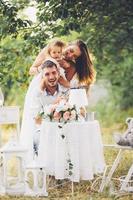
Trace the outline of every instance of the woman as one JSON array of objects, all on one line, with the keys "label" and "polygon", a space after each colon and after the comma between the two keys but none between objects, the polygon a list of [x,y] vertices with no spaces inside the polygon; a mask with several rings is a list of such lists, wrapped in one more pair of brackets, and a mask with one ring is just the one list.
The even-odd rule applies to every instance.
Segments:
[{"label": "woman", "polygon": [[[66,66],[66,77],[69,81],[73,82],[74,77],[72,78],[72,67],[73,65],[67,63],[68,60],[70,60],[74,62],[75,64],[75,72],[73,72],[75,75],[76,73],[77,84],[79,85],[83,85],[90,86],[95,80],[96,73],[95,71],[92,63],[90,57],[86,44],[81,40],[77,40],[74,42],[69,44],[64,50],[64,54],[65,60],[61,61],[60,64],[61,65],[65,68]],[[70,65],[71,65],[70,68],[67,66]],[[67,72],[68,67],[69,69]],[[73,86],[73,84],[70,85]]]},{"label": "woman", "polygon": [[[64,58],[60,60],[59,61],[60,65],[65,69],[66,79],[70,82],[70,86],[72,87],[76,87],[84,85],[89,86],[90,86],[90,84],[94,82],[95,78],[95,71],[91,61],[90,58],[87,48],[86,44],[81,40],[78,40],[74,42],[69,44],[64,48],[63,52]],[[39,87],[41,79],[41,74],[36,75],[37,70],[31,70],[37,68],[38,68],[45,58],[44,53],[46,49],[45,47],[39,54],[30,69],[30,73],[35,75],[34,79],[33,80],[30,85],[26,95],[24,107],[23,117],[21,129],[20,139],[20,143],[26,147],[29,151],[28,156],[28,160],[32,158],[33,156],[33,141],[34,123],[34,119],[31,119],[30,114],[30,107],[32,99],[32,92],[34,88],[35,87]]]}]

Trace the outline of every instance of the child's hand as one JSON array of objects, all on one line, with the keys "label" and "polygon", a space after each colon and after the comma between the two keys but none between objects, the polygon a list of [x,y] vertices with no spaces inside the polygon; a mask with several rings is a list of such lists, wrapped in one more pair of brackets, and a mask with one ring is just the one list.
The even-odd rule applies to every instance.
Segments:
[{"label": "child's hand", "polygon": [[38,70],[37,67],[31,67],[29,71],[30,76],[31,75],[35,75],[38,74]]}]

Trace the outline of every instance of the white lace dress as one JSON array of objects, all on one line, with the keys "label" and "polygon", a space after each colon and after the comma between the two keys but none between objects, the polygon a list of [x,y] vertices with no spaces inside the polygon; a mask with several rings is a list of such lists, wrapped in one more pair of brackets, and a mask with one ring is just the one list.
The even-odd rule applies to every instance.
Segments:
[{"label": "white lace dress", "polygon": [[70,87],[72,88],[76,87],[74,88],[81,86],[85,85],[84,84],[79,82],[78,77],[76,72],[70,82]]},{"label": "white lace dress", "polygon": [[33,118],[31,114],[31,109],[30,105],[32,104],[32,97],[34,89],[34,88],[39,87],[39,84],[41,80],[42,75],[40,72],[37,76],[36,74],[30,84],[26,94],[24,105],[23,115],[22,118],[22,122],[20,136],[20,142],[28,151],[27,156],[27,160],[32,160],[33,156],[33,135],[35,127],[34,119]]}]

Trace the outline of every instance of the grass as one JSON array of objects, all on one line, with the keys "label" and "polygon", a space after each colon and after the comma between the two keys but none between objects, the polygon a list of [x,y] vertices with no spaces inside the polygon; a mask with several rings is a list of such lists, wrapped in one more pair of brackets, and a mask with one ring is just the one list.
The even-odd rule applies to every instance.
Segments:
[{"label": "grass", "polygon": [[[91,185],[93,181],[82,181],[79,183],[74,183],[74,195],[72,198],[71,187],[71,182],[67,183],[61,187],[50,189],[49,189],[48,193],[49,193],[48,197],[44,198],[44,197],[39,198],[29,197],[10,196],[4,195],[6,196],[0,196],[0,200],[29,200],[81,200],[118,200],[116,199],[123,200],[133,200],[133,194],[128,194],[121,196],[114,195],[110,195],[110,191],[109,193],[110,188],[106,188],[106,189],[103,193],[99,193],[92,188],[91,189]],[[106,119],[106,124],[105,121],[105,116],[101,117],[100,118],[101,129],[102,133],[103,143],[106,144],[114,143],[112,133],[116,131],[124,132],[125,128],[126,128],[125,123],[125,118],[128,116],[132,116],[133,112],[133,110],[131,110],[127,112],[121,112],[120,117],[118,112],[118,116],[113,116],[114,114],[113,112],[111,113],[114,120],[112,123],[108,123],[109,118]],[[133,157],[133,156],[130,151],[125,151],[124,154],[123,158],[119,166],[114,175],[114,177],[118,177],[126,174],[128,170],[132,163]],[[111,164],[114,160],[117,154],[118,150],[114,150],[109,148],[105,148],[104,150],[106,163]],[[6,137],[9,137],[9,132],[12,132],[11,131],[9,128],[6,134]],[[114,181],[115,185],[115,188],[118,188],[118,182]]]}]

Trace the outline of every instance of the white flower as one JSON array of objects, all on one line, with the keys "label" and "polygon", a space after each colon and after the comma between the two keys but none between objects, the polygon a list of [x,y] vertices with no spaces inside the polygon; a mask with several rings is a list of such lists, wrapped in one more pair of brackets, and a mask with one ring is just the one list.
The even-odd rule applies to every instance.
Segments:
[{"label": "white flower", "polygon": [[45,115],[47,115],[51,114],[51,105],[47,105],[44,107],[44,111]]},{"label": "white flower", "polygon": [[63,111],[67,111],[69,109],[69,105],[67,104],[65,104],[63,108]]},{"label": "white flower", "polygon": [[67,104],[70,109],[71,109],[75,106],[69,104]]},{"label": "white flower", "polygon": [[76,118],[76,112],[77,111],[73,110],[71,112],[71,120],[75,120]]},{"label": "white flower", "polygon": [[63,106],[67,103],[66,102],[63,98],[59,103],[59,105],[65,107]]},{"label": "white flower", "polygon": [[63,110],[64,106],[64,105],[59,104],[56,108],[56,112],[59,112]]}]

